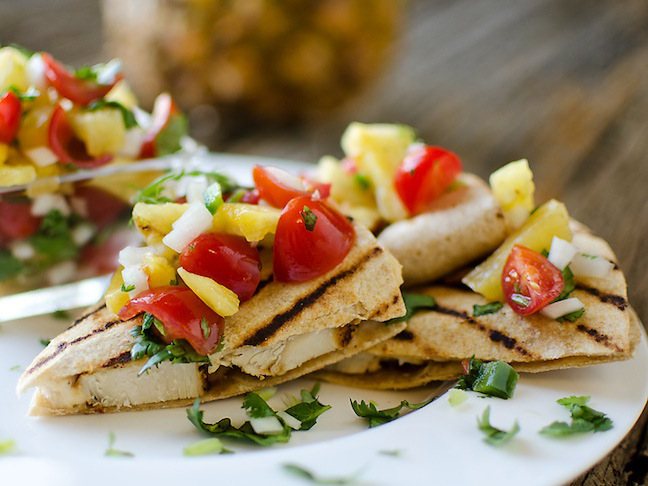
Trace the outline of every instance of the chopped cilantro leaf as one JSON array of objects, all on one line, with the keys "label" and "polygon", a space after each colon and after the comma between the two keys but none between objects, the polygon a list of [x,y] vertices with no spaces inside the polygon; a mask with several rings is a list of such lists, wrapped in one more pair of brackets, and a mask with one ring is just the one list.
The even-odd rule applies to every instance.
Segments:
[{"label": "chopped cilantro leaf", "polygon": [[366,190],[370,189],[371,185],[371,183],[368,177],[362,174],[358,173],[354,174],[354,180],[357,185],[364,190]]},{"label": "chopped cilantro leaf", "polygon": [[590,432],[600,432],[608,430],[612,428],[614,422],[603,413],[593,409],[586,405],[590,401],[590,396],[572,396],[557,400],[557,403],[567,408],[571,416],[571,422],[569,423],[558,421],[552,423],[540,430],[540,434],[555,437],[563,437]]},{"label": "chopped cilantro leaf", "polygon": [[407,321],[418,311],[424,309],[432,309],[436,307],[436,300],[432,296],[421,294],[408,293],[404,292],[402,295],[406,308],[406,313],[404,316],[391,319],[385,322],[388,324],[405,321]]},{"label": "chopped cilantro leaf", "polygon": [[170,198],[164,195],[165,185],[168,181],[177,181],[187,176],[205,176],[211,182],[218,182],[223,192],[229,192],[233,191],[239,187],[232,179],[216,172],[190,171],[188,172],[181,171],[180,172],[167,174],[156,179],[139,191],[134,200],[134,203],[142,202],[148,204],[159,204],[173,202]]},{"label": "chopped cilantro leaf", "polygon": [[23,269],[23,264],[11,254],[8,250],[4,249],[0,249],[0,281],[3,281],[13,277],[19,273]]},{"label": "chopped cilantro leaf", "polygon": [[140,375],[154,366],[158,366],[161,362],[170,361],[173,363],[188,363],[192,362],[205,363],[210,364],[209,357],[198,354],[186,340],[182,339],[177,339],[168,344],[162,343],[152,331],[152,327],[156,329],[164,336],[164,329],[162,323],[150,314],[146,313],[143,322],[142,326],[135,326],[130,333],[135,339],[131,353],[131,360],[137,360],[146,356],[150,357],[138,374]]},{"label": "chopped cilantro leaf", "polygon": [[52,315],[53,318],[61,320],[70,320],[71,318],[70,313],[65,310],[60,309],[53,312]]},{"label": "chopped cilantro leaf", "polygon": [[19,371],[21,369],[20,365],[15,365],[11,367],[10,366],[9,371]]},{"label": "chopped cilantro leaf", "polygon": [[20,101],[32,101],[38,97],[40,93],[37,89],[32,86],[29,87],[27,91],[20,91],[16,86],[10,85],[9,90],[11,91],[18,97]]},{"label": "chopped cilantro leaf", "polygon": [[110,432],[108,438],[108,446],[104,454],[106,456],[134,457],[134,453],[114,449],[114,445],[115,437],[113,432]]},{"label": "chopped cilantro leaf", "polygon": [[135,285],[131,285],[127,286],[123,283],[121,287],[121,292],[127,293],[132,291],[135,290]]},{"label": "chopped cilantro leaf", "polygon": [[520,428],[517,420],[510,431],[505,431],[492,426],[490,423],[490,406],[487,406],[481,416],[477,418],[478,427],[486,436],[483,440],[491,445],[498,446],[503,445],[509,441],[519,432]]},{"label": "chopped cilantro leaf", "polygon": [[127,108],[122,104],[116,101],[111,101],[103,99],[98,99],[89,104],[86,110],[91,111],[96,111],[102,109],[116,109],[120,111],[126,131],[139,125],[138,124],[133,111]]},{"label": "chopped cilantro leaf", "polygon": [[70,229],[73,223],[72,218],[64,216],[59,210],[51,210],[43,219],[37,232],[29,239],[37,254],[37,259],[45,266],[54,264],[75,258],[79,250],[72,238]]},{"label": "chopped cilantro leaf", "polygon": [[473,305],[473,316],[475,317],[487,314],[494,313],[500,310],[504,305],[500,302],[496,301],[492,302],[482,305],[477,304]]},{"label": "chopped cilantro leaf", "polygon": [[402,450],[398,449],[393,449],[389,450],[381,450],[377,452],[382,455],[394,457],[398,457],[402,455]]},{"label": "chopped cilantro leaf", "polygon": [[171,154],[176,152],[181,149],[180,140],[187,134],[188,128],[188,123],[186,117],[180,114],[177,114],[170,117],[166,125],[158,134],[155,140],[155,152],[156,156],[162,156]]},{"label": "chopped cilantro leaf", "polygon": [[417,404],[410,404],[407,400],[403,400],[398,406],[388,409],[378,410],[375,404],[371,402],[367,403],[363,400],[359,403],[353,400],[351,402],[352,409],[358,417],[367,419],[370,428],[385,424],[398,418],[402,409],[407,408],[411,410],[416,410],[421,408],[430,403],[433,399],[433,398]]},{"label": "chopped cilantro leaf", "polygon": [[306,230],[313,232],[318,218],[317,217],[308,206],[304,206],[302,211],[299,212],[304,222]]},{"label": "chopped cilantro leaf", "polygon": [[[268,446],[278,443],[284,443],[290,440],[292,430],[258,393],[251,392],[244,395],[243,406],[246,410],[250,418],[276,417],[282,423],[283,431],[277,434],[268,435],[255,432],[249,420],[238,427],[233,426],[229,417],[212,424],[203,422],[203,413],[200,409],[200,400],[196,399],[193,407],[187,410],[187,417],[197,429],[209,435],[221,438],[225,437],[249,441],[261,446]],[[313,426],[320,415],[331,408],[329,405],[324,405],[317,400],[318,384],[311,390],[302,390],[302,401],[295,404],[283,411],[301,422],[300,430],[308,430]]]},{"label": "chopped cilantro leaf", "polygon": [[179,281],[177,277],[176,278],[170,281],[170,285],[173,286],[177,286],[179,285]]},{"label": "chopped cilantro leaf", "polygon": [[562,270],[562,274],[564,282],[564,289],[559,295],[553,302],[555,302],[566,299],[568,298],[575,288],[575,283],[573,274],[568,265]]},{"label": "chopped cilantro leaf", "polygon": [[87,66],[82,66],[74,70],[74,77],[80,80],[88,80],[95,81],[97,77],[98,70],[96,66]]},{"label": "chopped cilantro leaf", "polygon": [[344,485],[351,484],[357,481],[363,470],[361,470],[347,477],[323,478],[317,476],[308,470],[296,464],[284,464],[283,469],[288,472],[309,481],[314,484],[323,485]]},{"label": "chopped cilantro leaf", "polygon": [[50,344],[51,340],[42,338],[41,337],[40,341],[39,341],[42,346],[46,347]]}]

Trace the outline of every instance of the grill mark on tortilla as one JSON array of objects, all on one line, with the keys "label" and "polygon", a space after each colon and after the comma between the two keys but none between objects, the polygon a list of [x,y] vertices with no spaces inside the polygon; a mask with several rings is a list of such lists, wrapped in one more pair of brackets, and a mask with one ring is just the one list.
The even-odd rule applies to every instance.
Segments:
[{"label": "grill mark on tortilla", "polygon": [[91,333],[77,338],[69,342],[62,342],[58,344],[54,352],[43,358],[27,371],[26,374],[31,374],[39,368],[53,359],[67,348],[93,336],[109,329],[115,325],[122,322],[121,320],[114,320],[108,322],[100,328],[94,329]]},{"label": "grill mark on tortilla", "polygon": [[248,337],[244,340],[242,345],[246,345],[257,346],[264,342],[272,336],[287,323],[308,307],[314,304],[329,288],[334,286],[344,279],[352,275],[370,260],[383,252],[382,247],[374,247],[369,253],[364,256],[355,264],[348,269],[343,271],[324,282],[317,288],[309,294],[297,300],[290,309],[277,315],[254,334]]},{"label": "grill mark on tortilla", "polygon": [[71,329],[79,324],[91,316],[95,314],[101,310],[106,307],[106,303],[105,303],[96,309],[84,315],[83,315],[73,322],[67,329]]},{"label": "grill mark on tortilla", "polygon": [[403,330],[401,332],[392,338],[398,340],[403,341],[410,341],[414,340],[414,335],[411,331],[407,330]]},{"label": "grill mark on tortilla", "polygon": [[357,329],[357,325],[348,325],[338,329],[338,342],[340,348],[344,348],[348,346],[352,339],[353,335]]},{"label": "grill mark on tortilla", "polygon": [[589,328],[582,324],[577,325],[577,329],[582,332],[593,338],[596,342],[605,346],[605,347],[612,348],[620,352],[622,351],[615,343],[611,342],[610,336],[600,333],[597,329]]},{"label": "grill mark on tortilla", "polygon": [[522,355],[532,357],[532,353],[522,346],[518,344],[516,339],[507,335],[496,329],[490,329],[476,319],[465,312],[452,309],[437,305],[436,307],[430,309],[430,311],[452,316],[459,318],[472,325],[477,327],[481,331],[486,333],[491,341],[502,344],[507,349],[516,351]]},{"label": "grill mark on tortilla", "polygon": [[595,288],[580,285],[576,287],[588,293],[593,296],[597,297],[602,303],[606,303],[616,306],[620,311],[624,311],[627,309],[628,303],[624,297],[613,294],[605,293]]},{"label": "grill mark on tortilla", "polygon": [[126,351],[117,356],[112,358],[101,366],[102,368],[106,368],[114,366],[117,364],[127,363],[127,362],[131,361],[131,355],[130,351]]}]

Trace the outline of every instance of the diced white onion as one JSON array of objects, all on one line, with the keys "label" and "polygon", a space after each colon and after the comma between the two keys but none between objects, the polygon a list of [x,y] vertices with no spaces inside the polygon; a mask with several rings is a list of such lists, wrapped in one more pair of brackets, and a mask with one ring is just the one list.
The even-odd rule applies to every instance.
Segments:
[{"label": "diced white onion", "polygon": [[96,80],[98,84],[107,85],[113,85],[116,81],[116,77],[122,70],[122,62],[118,59],[113,59],[104,65],[102,69],[97,72]]},{"label": "diced white onion", "polygon": [[206,180],[202,181],[197,181],[193,182],[187,187],[186,196],[187,202],[191,204],[194,203],[204,203],[204,193],[208,186]]},{"label": "diced white onion", "polygon": [[602,257],[587,255],[580,253],[579,252],[573,260],[570,267],[574,275],[578,277],[591,278],[604,278],[611,272],[614,267],[613,263]]},{"label": "diced white onion", "polygon": [[284,431],[283,426],[277,417],[269,416],[270,417],[254,418],[250,418],[250,424],[255,432],[258,434],[271,435],[275,435],[280,434]]},{"label": "diced white onion", "polygon": [[47,147],[42,146],[25,150],[25,153],[30,160],[35,164],[40,167],[45,167],[51,165],[55,163],[59,160],[52,150]]},{"label": "diced white onion", "polygon": [[77,273],[77,266],[74,262],[70,261],[66,261],[56,265],[50,268],[46,273],[47,279],[51,285],[57,285],[73,280]]},{"label": "diced white onion", "polygon": [[142,145],[146,134],[142,128],[137,126],[130,129],[125,132],[125,137],[123,146],[117,152],[118,155],[130,158],[137,158],[140,154]]},{"label": "diced white onion", "polygon": [[47,83],[45,77],[45,64],[40,53],[36,53],[30,57],[26,67],[26,74],[28,79],[29,85],[34,87],[40,91],[47,89]]},{"label": "diced white onion", "polygon": [[139,126],[146,132],[151,128],[152,122],[152,117],[150,114],[138,107],[133,107],[132,111]]},{"label": "diced white onion", "polygon": [[148,276],[141,265],[126,266],[122,271],[122,277],[125,287],[135,287],[128,294],[131,299],[137,296],[141,292],[146,290],[149,288],[148,281]]},{"label": "diced white onion", "polygon": [[295,430],[297,430],[301,427],[302,423],[302,422],[284,411],[280,411],[276,413],[284,422],[287,426]]},{"label": "diced white onion", "polygon": [[181,217],[172,224],[173,230],[163,238],[163,243],[168,247],[179,253],[193,240],[212,226],[212,215],[203,203],[195,203],[190,205]]},{"label": "diced white onion", "polygon": [[198,187],[202,186],[206,189],[208,185],[208,182],[205,176],[185,176],[176,182],[176,185],[174,186],[176,198],[177,197],[189,196],[189,192],[192,186]]},{"label": "diced white onion", "polygon": [[142,264],[147,254],[159,254],[165,249],[158,246],[148,246],[142,247],[128,246],[120,251],[118,260],[120,264],[125,267],[140,265]]},{"label": "diced white onion", "polygon": [[71,236],[73,240],[77,246],[83,246],[91,240],[94,235],[95,231],[93,227],[89,224],[81,224],[74,228],[71,232]]},{"label": "diced white onion", "polygon": [[266,171],[279,182],[289,187],[299,191],[304,191],[307,189],[302,179],[288,172],[278,168],[274,167],[265,167]]},{"label": "diced white onion", "polygon": [[549,304],[539,311],[541,314],[551,319],[556,319],[565,315],[579,310],[584,308],[584,304],[577,298],[570,298]]},{"label": "diced white onion", "polygon": [[64,216],[68,216],[70,213],[70,208],[63,196],[59,194],[45,194],[35,198],[31,208],[31,212],[33,216],[45,216],[51,211],[56,210],[60,211]]},{"label": "diced white onion", "polygon": [[24,240],[17,241],[13,241],[10,245],[11,254],[17,259],[22,261],[32,259],[35,255],[35,250],[33,246],[28,242]]},{"label": "diced white onion", "polygon": [[562,271],[572,260],[578,252],[578,249],[571,243],[558,237],[554,236],[552,242],[548,257],[549,262]]}]

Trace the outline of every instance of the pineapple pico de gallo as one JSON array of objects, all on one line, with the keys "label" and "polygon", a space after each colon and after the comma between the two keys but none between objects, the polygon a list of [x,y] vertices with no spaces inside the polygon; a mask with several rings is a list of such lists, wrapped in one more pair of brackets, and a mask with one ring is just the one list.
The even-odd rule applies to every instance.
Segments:
[{"label": "pineapple pico de gallo", "polygon": [[[527,159],[508,164],[491,174],[489,182],[494,195],[502,207],[508,232],[507,238],[493,254],[462,279],[463,283],[492,301],[505,302],[519,315],[529,315],[539,312],[551,319],[577,320],[585,311],[583,303],[577,298],[569,296],[575,287],[574,280],[606,277],[613,269],[614,264],[602,256],[587,254],[571,243],[570,218],[565,205],[553,199],[536,208],[534,200],[535,185]],[[318,163],[317,180],[330,185],[330,195],[343,211],[377,232],[386,225],[424,214],[437,198],[459,186],[462,167],[459,157],[449,150],[419,142],[412,127],[396,124],[365,124],[354,122],[343,133],[341,144],[345,156],[340,160],[330,156],[323,157]]]},{"label": "pineapple pico de gallo", "polygon": [[202,360],[216,349],[223,331],[223,318],[236,314],[240,304],[252,298],[261,282],[270,280],[285,283],[304,282],[321,276],[340,264],[354,245],[356,234],[352,223],[328,201],[329,186],[312,182],[274,167],[255,166],[253,170],[254,188],[242,187],[222,174],[197,171],[166,175],[153,182],[139,193],[131,219],[145,240],[146,246],[128,246],[119,253],[120,267],[114,275],[105,297],[107,308],[124,320],[145,312],[144,324],[134,330],[148,340],[182,348],[164,358],[182,362]]},{"label": "pineapple pico de gallo", "polygon": [[58,184],[56,176],[111,164],[122,164],[172,153],[181,149],[181,140],[186,134],[188,123],[168,94],[161,94],[156,101],[151,115],[137,107],[137,100],[123,77],[119,60],[71,70],[45,52],[32,53],[16,46],[0,47],[0,187],[27,185],[27,192],[0,195],[0,282],[15,281],[26,286],[44,283],[57,284],[74,278],[113,271],[116,265],[116,252],[128,242],[126,231],[116,231],[128,218],[131,179],[95,179],[83,184]]}]

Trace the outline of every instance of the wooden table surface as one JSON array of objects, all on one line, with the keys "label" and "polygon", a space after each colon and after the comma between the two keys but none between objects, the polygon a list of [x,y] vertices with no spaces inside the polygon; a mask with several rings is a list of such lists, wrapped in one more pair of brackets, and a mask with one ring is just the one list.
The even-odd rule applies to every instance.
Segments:
[{"label": "wooden table surface", "polygon": [[[539,202],[553,196],[565,202],[574,217],[584,222],[613,245],[628,280],[630,300],[644,322],[648,322],[648,218],[648,4],[643,0],[564,1],[560,0],[411,0],[407,21],[395,55],[385,74],[357,99],[325,120],[314,121],[289,129],[250,133],[235,140],[221,140],[213,149],[315,162],[323,154],[340,155],[339,136],[350,121],[396,121],[415,126],[422,139],[451,149],[460,155],[466,168],[484,177],[504,163],[527,156],[535,173]],[[72,65],[103,60],[100,9],[95,0],[3,0],[0,4],[0,40],[50,51]],[[573,484],[647,484],[648,468],[647,413],[616,451]]]}]

